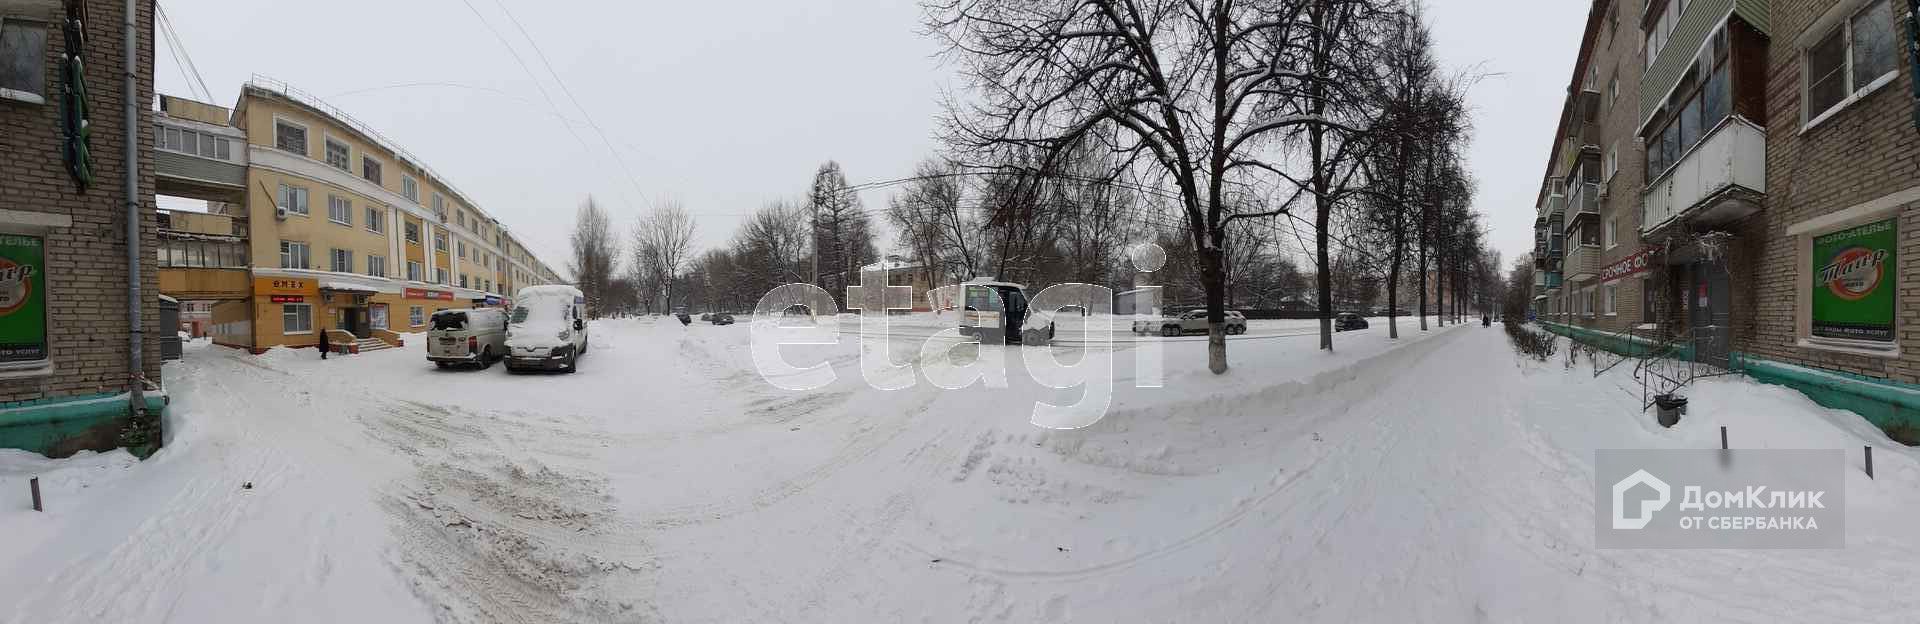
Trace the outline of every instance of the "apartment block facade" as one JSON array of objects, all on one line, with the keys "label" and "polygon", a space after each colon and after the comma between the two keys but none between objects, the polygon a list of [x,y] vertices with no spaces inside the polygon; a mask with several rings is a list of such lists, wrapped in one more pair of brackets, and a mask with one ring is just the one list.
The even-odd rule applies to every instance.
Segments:
[{"label": "apartment block facade", "polygon": [[340,110],[283,83],[257,77],[245,85],[232,110],[171,97],[162,99],[163,116],[159,124],[162,192],[213,201],[208,214],[168,213],[166,248],[159,253],[164,291],[183,300],[213,300],[209,333],[216,343],[259,351],[276,346],[314,347],[326,331],[329,344],[370,348],[399,344],[403,333],[424,331],[430,314],[443,309],[506,305],[518,287],[559,282],[559,275],[510,234],[507,228],[418,158]]},{"label": "apartment block facade", "polygon": [[[144,122],[129,130],[123,116],[128,99],[143,103],[152,94],[153,2],[135,2],[133,40],[125,37],[126,5],[117,1],[8,0],[0,3],[0,448],[23,448],[53,456],[128,446],[143,454],[159,444],[157,427],[142,442],[128,439],[134,384],[142,384],[147,416],[156,418],[163,409],[157,283],[152,255],[143,253],[131,271],[129,264],[129,218],[136,220],[139,244],[150,250],[157,240],[150,135]],[[129,281],[141,285],[141,368],[132,370]],[[127,46],[134,52],[132,93],[125,88]],[[130,141],[138,164],[126,160]],[[142,104],[138,119],[150,118]]]},{"label": "apartment block facade", "polygon": [[[1920,229],[1920,100],[1909,50],[1917,39],[1906,0],[1595,0],[1576,69],[1576,85],[1603,83],[1609,66],[1637,87],[1614,115],[1600,114],[1599,141],[1573,141],[1586,91],[1575,89],[1556,141],[1536,213],[1537,313],[1557,331],[1625,344],[1664,341],[1694,359],[1796,387],[1823,404],[1855,410],[1890,431],[1920,432],[1920,325],[1920,307],[1903,299],[1920,293],[1920,256]],[[1607,197],[1588,219],[1580,185],[1594,182],[1573,163],[1623,130],[1629,133]],[[1596,43],[1614,20],[1631,25],[1638,42],[1610,55]],[[1601,243],[1594,262],[1584,252],[1596,237]],[[1637,288],[1639,299],[1626,309],[1619,304]],[[1601,223],[1598,238],[1585,225]],[[1625,235],[1615,247],[1608,232]]]}]

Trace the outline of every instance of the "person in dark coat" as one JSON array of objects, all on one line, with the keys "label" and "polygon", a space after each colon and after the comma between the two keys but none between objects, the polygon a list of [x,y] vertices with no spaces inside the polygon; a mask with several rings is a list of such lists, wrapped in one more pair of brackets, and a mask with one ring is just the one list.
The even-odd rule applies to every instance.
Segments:
[{"label": "person in dark coat", "polygon": [[322,355],[322,359],[326,361],[330,349],[328,332],[324,329],[319,331],[319,348]]}]

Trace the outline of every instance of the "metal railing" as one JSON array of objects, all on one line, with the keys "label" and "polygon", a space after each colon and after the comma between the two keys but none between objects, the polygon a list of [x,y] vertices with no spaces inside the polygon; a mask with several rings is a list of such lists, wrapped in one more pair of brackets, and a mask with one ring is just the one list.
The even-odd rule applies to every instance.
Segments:
[{"label": "metal railing", "polygon": [[1670,394],[1700,379],[1730,374],[1736,371],[1730,366],[1727,337],[1729,327],[1708,324],[1664,337],[1644,356],[1638,359],[1633,375],[1641,385],[1641,403],[1644,410],[1653,406],[1657,397]]}]

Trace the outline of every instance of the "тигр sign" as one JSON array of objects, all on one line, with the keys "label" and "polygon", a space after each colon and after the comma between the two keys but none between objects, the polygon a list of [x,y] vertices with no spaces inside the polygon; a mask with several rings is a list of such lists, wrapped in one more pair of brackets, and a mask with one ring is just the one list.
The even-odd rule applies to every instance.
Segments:
[{"label": "\u0442\u0438\u0433\u0440 sign", "polygon": [[0,364],[48,360],[44,279],[42,272],[44,254],[43,239],[35,236],[0,234]]},{"label": "\u0442\u0438\u0433\u0440 sign", "polygon": [[1888,219],[1812,238],[1811,334],[1820,337],[1876,341],[1893,341],[1894,297],[1898,238],[1896,220]]}]

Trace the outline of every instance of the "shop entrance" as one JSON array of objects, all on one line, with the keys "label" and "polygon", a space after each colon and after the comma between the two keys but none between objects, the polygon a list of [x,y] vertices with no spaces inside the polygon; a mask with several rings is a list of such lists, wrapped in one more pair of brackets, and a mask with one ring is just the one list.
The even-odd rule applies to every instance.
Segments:
[{"label": "shop entrance", "polygon": [[1691,265],[1689,272],[1691,279],[1685,295],[1689,324],[1694,334],[1693,344],[1697,361],[1723,367],[1727,367],[1730,348],[1730,292],[1727,273],[1723,266],[1712,262],[1699,262]]}]

